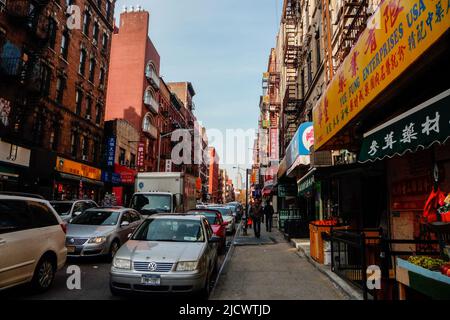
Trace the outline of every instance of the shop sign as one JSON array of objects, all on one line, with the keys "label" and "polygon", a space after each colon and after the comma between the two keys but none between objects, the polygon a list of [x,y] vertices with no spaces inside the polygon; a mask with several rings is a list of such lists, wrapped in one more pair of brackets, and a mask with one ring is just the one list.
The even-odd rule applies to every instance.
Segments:
[{"label": "shop sign", "polygon": [[311,192],[313,186],[315,181],[314,175],[311,175],[305,179],[298,184],[298,193],[301,195],[306,195]]},{"label": "shop sign", "polygon": [[65,173],[83,177],[95,180],[101,181],[102,175],[101,176],[102,171],[100,169],[93,167],[80,163],[59,157],[57,157],[56,162],[56,169],[57,171]]},{"label": "shop sign", "polygon": [[109,137],[107,140],[106,152],[107,164],[108,167],[112,167],[114,166],[115,158],[116,142],[116,138],[114,137]]},{"label": "shop sign", "polygon": [[359,157],[359,162],[373,161],[396,155],[403,155],[406,151],[414,152],[420,148],[426,148],[436,142],[444,143],[450,135],[450,89],[418,106],[365,134]]},{"label": "shop sign", "polygon": [[286,150],[286,165],[288,169],[292,166],[299,156],[306,156],[310,154],[310,148],[314,143],[314,133],[313,126],[312,122],[305,122],[300,125],[291,141],[288,146]]},{"label": "shop sign", "polygon": [[167,159],[165,163],[165,171],[167,172],[171,172],[172,170],[172,161],[173,160]]},{"label": "shop sign", "polygon": [[315,150],[319,149],[360,112],[397,78],[450,28],[450,12],[448,0],[384,0],[372,16],[368,19],[366,28],[360,36],[357,42],[339,68],[327,88],[324,94],[314,107],[313,116],[315,139]]},{"label": "shop sign", "polygon": [[271,128],[270,131],[270,160],[279,160],[279,137],[278,128]]},{"label": "shop sign", "polygon": [[29,167],[30,162],[31,150],[1,141],[0,142],[0,161],[16,165],[22,166]]},{"label": "shop sign", "polygon": [[283,197],[281,198],[288,197],[293,197],[297,195],[297,185],[295,184],[279,184],[278,187],[278,197]]},{"label": "shop sign", "polygon": [[138,145],[137,163],[137,165],[139,169],[143,167],[144,167],[144,162],[145,148],[145,144],[141,142]]},{"label": "shop sign", "polygon": [[103,171],[102,174],[102,181],[106,183],[110,183],[114,185],[120,185],[122,182],[121,175],[118,173],[113,172],[109,172]]},{"label": "shop sign", "polygon": [[115,173],[119,175],[120,179],[122,184],[134,184],[135,180],[136,170],[134,170],[130,168],[116,164],[115,163],[114,168]]}]

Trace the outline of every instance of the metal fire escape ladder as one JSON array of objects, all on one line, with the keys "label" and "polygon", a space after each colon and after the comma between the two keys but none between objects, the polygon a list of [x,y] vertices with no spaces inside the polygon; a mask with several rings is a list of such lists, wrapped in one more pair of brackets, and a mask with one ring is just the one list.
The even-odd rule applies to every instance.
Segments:
[{"label": "metal fire escape ladder", "polygon": [[285,119],[285,127],[284,140],[286,146],[288,144],[294,135],[298,125],[298,118],[302,101],[300,95],[298,81],[301,47],[298,42],[299,17],[300,7],[298,0],[287,0],[284,20],[285,28],[284,57],[284,62],[286,69],[286,89],[283,104],[283,108]]}]

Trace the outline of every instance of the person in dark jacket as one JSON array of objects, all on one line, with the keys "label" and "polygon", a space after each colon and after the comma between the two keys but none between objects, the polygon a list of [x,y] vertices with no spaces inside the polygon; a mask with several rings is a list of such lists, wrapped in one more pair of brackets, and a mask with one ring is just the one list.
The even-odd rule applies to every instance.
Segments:
[{"label": "person in dark jacket", "polygon": [[264,208],[265,222],[266,220],[265,226],[266,224],[266,230],[267,232],[271,232],[272,226],[273,221],[274,209],[271,203],[269,202],[267,202]]},{"label": "person in dark jacket", "polygon": [[263,214],[263,208],[262,208],[260,200],[255,200],[255,204],[251,207],[251,215],[250,215],[253,221],[253,226],[256,238],[260,238],[261,226],[261,221]]}]

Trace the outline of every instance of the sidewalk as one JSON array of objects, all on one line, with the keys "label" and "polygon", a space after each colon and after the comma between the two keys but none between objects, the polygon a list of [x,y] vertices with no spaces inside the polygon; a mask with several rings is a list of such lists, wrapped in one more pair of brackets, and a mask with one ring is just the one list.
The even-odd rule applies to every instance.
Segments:
[{"label": "sidewalk", "polygon": [[226,299],[235,300],[239,299],[260,300],[338,300],[347,298],[326,276],[309,263],[305,257],[299,256],[296,248],[286,241],[281,233],[275,227],[270,234],[264,230],[266,225],[262,224],[261,239],[255,239],[253,229],[248,229],[248,236],[237,234],[234,242],[216,287],[212,294],[211,299],[215,300]]}]

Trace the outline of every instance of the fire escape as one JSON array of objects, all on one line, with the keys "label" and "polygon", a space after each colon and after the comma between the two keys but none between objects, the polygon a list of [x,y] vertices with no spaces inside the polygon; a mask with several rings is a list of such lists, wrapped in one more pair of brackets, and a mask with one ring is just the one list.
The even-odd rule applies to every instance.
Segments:
[{"label": "fire escape", "polygon": [[287,146],[293,137],[297,129],[299,120],[300,109],[303,102],[300,96],[299,84],[298,83],[301,48],[298,42],[298,33],[300,18],[300,8],[299,1],[295,0],[287,0],[286,2],[285,13],[283,21],[285,27],[284,52],[284,64],[286,68],[286,85],[283,103],[284,125],[284,145]]},{"label": "fire escape", "polygon": [[[12,134],[14,135],[24,131],[22,127],[28,123],[27,119],[31,114],[35,118],[35,122],[34,126],[42,124],[45,111],[40,105],[43,94],[48,91],[51,77],[50,68],[45,65],[42,61],[42,57],[46,51],[47,45],[50,38],[50,28],[49,17],[45,15],[45,8],[50,0],[16,0],[6,2],[6,5],[3,9],[3,13],[12,25],[19,30],[23,30],[27,36],[23,47],[27,49],[20,52],[19,48],[5,40],[0,48],[0,81],[6,80],[10,84],[18,88],[11,112]],[[37,141],[38,137],[32,135],[29,137],[23,137],[24,140]]]},{"label": "fire escape", "polygon": [[350,51],[358,39],[360,35],[366,27],[366,23],[369,16],[368,5],[368,0],[341,0],[336,9],[336,14],[335,21],[332,21],[330,10],[330,0],[322,0],[324,10],[322,10],[324,43],[325,54],[326,80],[331,80],[334,74]]}]

